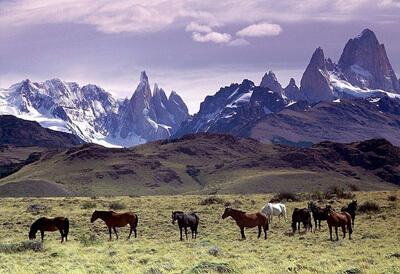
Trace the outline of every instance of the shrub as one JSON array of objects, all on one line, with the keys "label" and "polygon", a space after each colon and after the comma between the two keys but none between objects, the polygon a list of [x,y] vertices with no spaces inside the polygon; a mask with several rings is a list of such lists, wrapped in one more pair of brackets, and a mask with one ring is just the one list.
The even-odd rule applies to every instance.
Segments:
[{"label": "shrub", "polygon": [[380,206],[376,203],[371,201],[366,201],[368,202],[365,202],[361,205],[359,206],[358,211],[361,213],[373,213],[380,212],[381,210]]},{"label": "shrub", "polygon": [[392,195],[388,196],[388,201],[392,201],[393,202],[397,200],[397,196],[395,195]]},{"label": "shrub", "polygon": [[236,208],[240,206],[241,204],[242,206],[242,202],[239,200],[236,199],[232,202],[228,201],[224,203],[224,206],[227,207],[234,207]]},{"label": "shrub", "polygon": [[351,191],[360,191],[360,190],[359,186],[358,186],[354,184],[350,184],[349,187]]},{"label": "shrub", "polygon": [[12,243],[8,244],[0,244],[0,253],[17,253],[26,251],[31,250],[35,252],[40,252],[44,251],[44,247],[42,242],[40,241],[23,241],[22,243],[16,244]]},{"label": "shrub", "polygon": [[96,203],[88,201],[87,201],[83,203],[81,207],[83,209],[91,209],[96,207]]},{"label": "shrub", "polygon": [[351,192],[346,192],[343,187],[335,186],[331,186],[327,191],[325,194],[325,198],[330,199],[334,198],[334,197],[342,199],[352,199],[356,196]]},{"label": "shrub", "polygon": [[36,215],[48,212],[50,209],[50,208],[44,205],[34,204],[27,206],[27,212],[32,213],[34,215]]},{"label": "shrub", "polygon": [[282,192],[273,196],[270,202],[274,202],[289,201],[301,201],[301,196],[297,194],[289,192]]},{"label": "shrub", "polygon": [[121,210],[126,208],[126,207],[123,203],[116,201],[115,202],[111,202],[109,206],[110,209],[115,210]]},{"label": "shrub", "polygon": [[226,263],[225,263],[205,262],[202,262],[198,264],[189,272],[192,273],[232,273],[235,271]]},{"label": "shrub", "polygon": [[225,201],[221,198],[217,196],[211,196],[209,197],[208,197],[199,202],[200,205],[206,205],[219,204],[223,204],[224,202]]}]

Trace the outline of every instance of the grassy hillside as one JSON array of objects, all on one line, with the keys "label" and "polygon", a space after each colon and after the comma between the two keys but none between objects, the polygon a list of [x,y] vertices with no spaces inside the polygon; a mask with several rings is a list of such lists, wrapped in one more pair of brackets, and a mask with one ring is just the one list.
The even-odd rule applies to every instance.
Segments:
[{"label": "grassy hillside", "polygon": [[60,151],[50,151],[43,153],[40,160],[23,168],[17,172],[0,180],[0,196],[54,196],[77,195],[82,196],[105,195],[152,195],[230,193],[263,193],[289,190],[294,192],[322,190],[334,185],[365,190],[397,189],[396,182],[400,183],[400,149],[383,140],[346,145],[330,143],[326,143],[305,149],[263,144],[251,139],[241,139],[226,135],[211,135],[202,134],[171,141],[161,141],[150,143],[130,149],[111,149],[89,144]]},{"label": "grassy hillside", "polygon": [[[1,213],[0,218],[0,273],[208,273],[400,273],[400,259],[398,219],[400,212],[400,200],[389,201],[387,197],[396,195],[400,199],[400,191],[395,192],[356,192],[359,204],[369,201],[373,201],[381,205],[381,211],[357,215],[352,241],[340,239],[338,243],[329,241],[328,227],[324,222],[322,232],[290,235],[290,222],[275,220],[271,227],[268,240],[258,240],[254,229],[246,231],[247,240],[241,242],[239,231],[232,219],[221,220],[225,203],[249,212],[259,210],[273,195],[219,195],[216,204],[201,205],[207,196],[165,196],[92,198],[4,198],[0,200]],[[94,209],[107,209],[116,202],[139,214],[138,238],[127,241],[128,228],[120,229],[120,239],[109,242],[106,227],[101,221],[91,224],[89,220]],[[28,244],[21,242],[27,240],[29,227],[34,220],[43,215],[48,216],[68,216],[71,222],[70,237],[67,243],[59,244],[59,232],[46,233],[43,251],[36,252],[29,250]],[[172,210],[197,211],[201,219],[198,239],[179,242],[177,226],[173,226],[170,219]],[[305,207],[308,201],[286,203],[290,215],[295,207]],[[333,206],[337,209],[350,201],[342,199],[333,201]],[[33,204],[46,207],[38,211],[31,210]],[[216,247],[219,251],[217,255],[210,254]]]}]

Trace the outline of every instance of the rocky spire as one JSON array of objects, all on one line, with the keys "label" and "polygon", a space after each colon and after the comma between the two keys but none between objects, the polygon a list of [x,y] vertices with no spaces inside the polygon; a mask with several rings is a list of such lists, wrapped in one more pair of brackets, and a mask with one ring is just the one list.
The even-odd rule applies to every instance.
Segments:
[{"label": "rocky spire", "polygon": [[364,88],[377,89],[382,89],[387,91],[400,93],[400,85],[387,56],[385,48],[383,44],[380,44],[374,32],[366,28],[359,36],[348,41],[339,60],[339,66],[346,77],[351,84]]},{"label": "rocky spire", "polygon": [[288,84],[284,89],[284,92],[288,99],[295,101],[304,100],[304,94],[301,93],[299,87],[297,86],[294,78],[291,78]]},{"label": "rocky spire", "polygon": [[264,75],[260,84],[261,87],[265,87],[270,89],[271,90],[280,94],[283,94],[283,89],[276,76],[273,71],[270,71]]},{"label": "rocky spire", "polygon": [[322,48],[318,47],[313,54],[311,59],[302,77],[301,82],[301,88],[300,90],[310,102],[316,102],[324,100],[329,100],[333,98],[333,90],[330,84],[330,79],[328,71],[327,72],[325,57]]}]

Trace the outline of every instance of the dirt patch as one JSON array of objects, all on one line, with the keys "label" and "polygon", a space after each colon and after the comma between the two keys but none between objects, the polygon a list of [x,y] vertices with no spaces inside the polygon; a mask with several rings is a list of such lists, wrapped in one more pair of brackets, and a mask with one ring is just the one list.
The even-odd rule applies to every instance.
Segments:
[{"label": "dirt patch", "polygon": [[59,184],[46,181],[32,180],[26,180],[28,181],[12,182],[8,183],[0,186],[0,197],[37,197],[70,196],[74,193],[68,190],[63,186]]}]

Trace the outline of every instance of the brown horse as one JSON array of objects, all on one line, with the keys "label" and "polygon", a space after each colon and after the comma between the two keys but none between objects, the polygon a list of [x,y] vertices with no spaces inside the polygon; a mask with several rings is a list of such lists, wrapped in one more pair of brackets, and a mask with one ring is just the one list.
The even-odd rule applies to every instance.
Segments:
[{"label": "brown horse", "polygon": [[50,218],[42,217],[37,220],[31,225],[29,235],[29,239],[32,240],[36,238],[36,234],[39,229],[41,234],[41,239],[43,242],[44,236],[44,232],[46,231],[53,232],[58,230],[60,232],[61,236],[61,244],[65,239],[67,242],[67,238],[69,231],[69,221],[67,218],[63,217]]},{"label": "brown horse", "polygon": [[111,229],[113,229],[117,239],[119,238],[116,229],[116,227],[123,227],[129,224],[130,226],[130,232],[128,238],[129,240],[133,231],[135,235],[135,238],[137,238],[137,232],[136,230],[138,222],[138,217],[134,212],[117,213],[113,211],[96,211],[98,210],[94,211],[92,215],[91,220],[92,223],[96,221],[98,219],[102,219],[106,224],[109,230],[109,236],[111,241],[112,237],[112,233]]},{"label": "brown horse", "polygon": [[328,212],[328,216],[327,221],[329,229],[330,235],[330,240],[333,241],[332,234],[332,227],[335,227],[336,239],[338,242],[338,227],[342,227],[343,234],[343,238],[345,238],[346,234],[346,225],[349,232],[349,239],[351,239],[351,235],[353,231],[352,228],[352,222],[351,215],[347,212],[335,212],[329,204],[327,207]]},{"label": "brown horse", "polygon": [[230,208],[226,208],[222,216],[222,220],[230,216],[231,217],[235,220],[240,229],[242,239],[246,239],[244,232],[244,228],[253,228],[257,226],[258,226],[258,238],[260,238],[261,234],[261,228],[263,228],[264,234],[264,239],[267,239],[267,230],[269,229],[267,216],[262,213],[259,212],[250,214],[242,211]]}]

